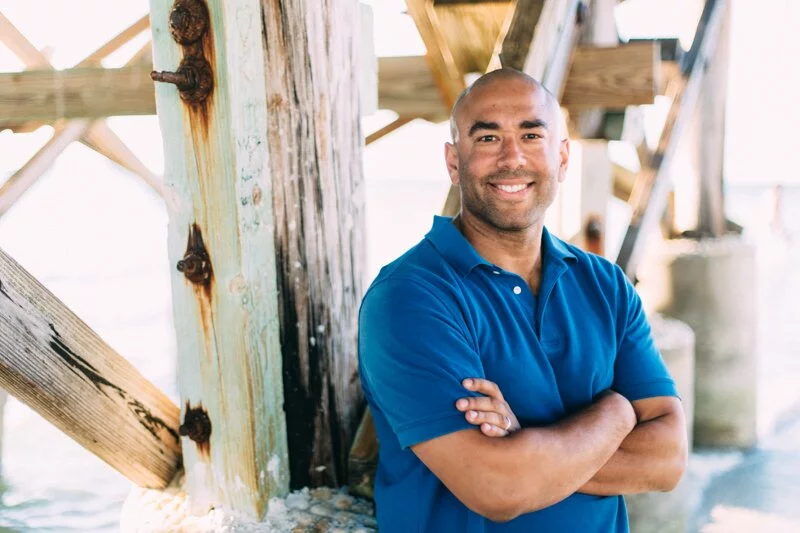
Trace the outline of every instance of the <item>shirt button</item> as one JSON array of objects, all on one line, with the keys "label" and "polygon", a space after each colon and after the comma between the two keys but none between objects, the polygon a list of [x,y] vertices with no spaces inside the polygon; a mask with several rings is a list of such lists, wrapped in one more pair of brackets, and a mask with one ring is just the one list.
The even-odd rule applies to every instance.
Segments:
[{"label": "shirt button", "polygon": [[517,286],[516,285],[513,289],[514,294],[518,295],[521,294],[522,290],[521,287]]},{"label": "shirt button", "polygon": [[500,274],[500,272],[495,270],[494,272],[493,270],[493,274],[498,275]]}]

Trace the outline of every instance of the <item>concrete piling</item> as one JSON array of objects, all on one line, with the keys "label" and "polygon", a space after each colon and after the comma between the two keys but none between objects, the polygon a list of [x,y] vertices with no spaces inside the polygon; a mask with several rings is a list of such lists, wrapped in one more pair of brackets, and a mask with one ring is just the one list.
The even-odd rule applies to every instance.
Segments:
[{"label": "concrete piling", "polygon": [[687,323],[696,335],[694,442],[699,446],[750,448],[756,442],[756,363],[757,299],[755,247],[736,236],[728,236],[716,239],[668,241],[658,259],[642,271],[641,283],[654,310]]}]

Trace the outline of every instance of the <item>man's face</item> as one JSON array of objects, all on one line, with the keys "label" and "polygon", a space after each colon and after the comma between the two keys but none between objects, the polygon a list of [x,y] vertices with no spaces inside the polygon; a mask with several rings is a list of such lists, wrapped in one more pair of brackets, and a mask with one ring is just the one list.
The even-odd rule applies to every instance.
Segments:
[{"label": "man's face", "polygon": [[542,221],[546,210],[554,200],[559,184],[564,180],[569,154],[569,143],[559,137],[559,116],[556,105],[544,91],[524,81],[512,78],[495,80],[473,90],[462,104],[456,116],[458,136],[454,144],[447,144],[446,159],[451,181],[461,187],[463,216],[474,217],[493,228],[502,231],[523,231]]}]

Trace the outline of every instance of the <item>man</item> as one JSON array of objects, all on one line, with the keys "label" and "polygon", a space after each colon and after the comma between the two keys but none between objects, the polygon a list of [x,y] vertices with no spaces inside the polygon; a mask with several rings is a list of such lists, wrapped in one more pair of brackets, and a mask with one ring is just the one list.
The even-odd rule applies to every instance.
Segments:
[{"label": "man", "polygon": [[451,114],[452,143],[446,145],[445,158],[452,182],[461,188],[462,210],[455,219],[439,217],[423,241],[381,271],[364,298],[360,314],[359,351],[362,384],[373,415],[381,450],[374,491],[380,532],[625,532],[629,527],[622,494],[674,488],[684,471],[687,454],[684,420],[674,384],[654,346],[639,298],[619,268],[600,257],[580,251],[549,234],[542,222],[566,173],[570,142],[560,136],[558,103],[538,82],[520,72],[504,69],[483,76],[459,98]]}]

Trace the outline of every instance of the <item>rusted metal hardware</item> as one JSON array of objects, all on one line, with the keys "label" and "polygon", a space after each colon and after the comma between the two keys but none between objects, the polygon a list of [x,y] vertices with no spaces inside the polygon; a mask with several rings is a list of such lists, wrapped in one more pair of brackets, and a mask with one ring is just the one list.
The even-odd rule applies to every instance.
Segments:
[{"label": "rusted metal hardware", "polygon": [[168,26],[171,35],[176,42],[183,45],[189,45],[199,41],[208,30],[209,22],[209,17],[208,10],[205,4],[202,0],[177,0],[174,4],[170,13]]},{"label": "rusted metal hardware", "polygon": [[192,283],[202,285],[207,285],[211,279],[212,273],[212,267],[209,255],[204,245],[201,231],[195,223],[190,226],[186,252],[183,258],[177,262],[177,270],[183,273],[186,278]]},{"label": "rusted metal hardware", "polygon": [[212,428],[210,420],[205,410],[201,407],[191,408],[187,402],[187,408],[184,416],[184,420],[179,429],[180,435],[185,436],[189,438],[196,443],[200,445],[207,443],[210,437]]},{"label": "rusted metal hardware", "polygon": [[151,72],[151,79],[158,82],[170,83],[176,85],[180,93],[181,99],[190,104],[198,104],[204,101],[213,91],[214,83],[212,69],[208,62],[202,57],[192,55],[184,57],[176,72],[163,72],[155,71]]}]

